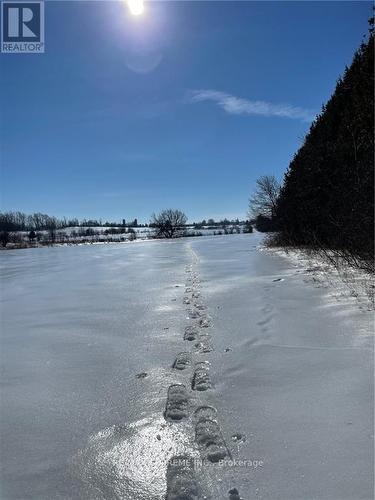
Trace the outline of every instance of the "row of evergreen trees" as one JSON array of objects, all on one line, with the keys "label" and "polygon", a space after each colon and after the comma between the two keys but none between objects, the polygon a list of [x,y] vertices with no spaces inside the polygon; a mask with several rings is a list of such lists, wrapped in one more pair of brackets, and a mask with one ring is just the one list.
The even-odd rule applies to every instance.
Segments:
[{"label": "row of evergreen trees", "polygon": [[286,173],[277,203],[276,218],[282,241],[286,243],[338,250],[346,257],[366,262],[373,262],[374,242],[374,45],[373,29],[370,29],[370,35],[355,54],[351,66],[346,68],[343,77],[338,80],[334,93],[312,125],[303,145],[295,155]]}]

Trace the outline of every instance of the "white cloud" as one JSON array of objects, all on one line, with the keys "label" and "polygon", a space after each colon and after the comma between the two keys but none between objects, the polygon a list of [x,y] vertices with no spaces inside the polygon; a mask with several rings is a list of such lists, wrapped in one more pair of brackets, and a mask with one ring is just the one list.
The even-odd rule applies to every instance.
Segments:
[{"label": "white cloud", "polygon": [[214,90],[194,90],[189,92],[190,101],[196,103],[206,101],[212,101],[229,114],[242,115],[240,114],[257,115],[268,117],[279,117],[297,119],[307,122],[312,121],[315,117],[315,113],[311,110],[306,109],[287,104],[276,104],[264,101],[244,99],[222,92]]}]

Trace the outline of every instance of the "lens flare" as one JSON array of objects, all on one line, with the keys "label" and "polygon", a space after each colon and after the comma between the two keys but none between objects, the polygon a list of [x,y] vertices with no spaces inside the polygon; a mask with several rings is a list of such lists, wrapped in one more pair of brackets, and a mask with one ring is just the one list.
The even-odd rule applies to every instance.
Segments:
[{"label": "lens flare", "polygon": [[143,0],[127,0],[127,3],[131,14],[135,16],[139,16],[139,15],[143,14],[144,10],[144,4]]}]

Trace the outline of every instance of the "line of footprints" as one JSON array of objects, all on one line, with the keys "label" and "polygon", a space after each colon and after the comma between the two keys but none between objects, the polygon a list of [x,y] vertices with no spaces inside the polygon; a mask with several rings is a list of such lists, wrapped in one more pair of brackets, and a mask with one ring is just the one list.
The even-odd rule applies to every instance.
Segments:
[{"label": "line of footprints", "polygon": [[[184,330],[184,340],[193,346],[192,350],[187,350],[178,354],[173,364],[173,369],[180,370],[190,369],[193,365],[194,354],[210,353],[213,349],[212,337],[209,332],[213,321],[207,313],[207,309],[201,299],[199,278],[196,271],[197,257],[193,253],[193,264],[186,267],[187,279],[183,302],[186,306],[188,320],[190,324]],[[214,464],[227,457],[231,457],[230,452],[226,444],[218,422],[216,409],[210,406],[200,406],[193,412],[193,423],[195,431],[195,441],[203,461],[208,461]],[[199,361],[194,363],[194,369],[189,390],[184,384],[173,384],[168,389],[166,405],[164,416],[167,421],[177,423],[189,418],[191,402],[189,391],[206,391],[212,388],[209,370],[210,365],[209,361]],[[167,472],[167,487],[166,500],[196,500],[201,498],[198,484],[195,475],[194,459],[186,455],[173,457],[169,462]],[[228,492],[229,500],[242,500],[235,487]]]}]

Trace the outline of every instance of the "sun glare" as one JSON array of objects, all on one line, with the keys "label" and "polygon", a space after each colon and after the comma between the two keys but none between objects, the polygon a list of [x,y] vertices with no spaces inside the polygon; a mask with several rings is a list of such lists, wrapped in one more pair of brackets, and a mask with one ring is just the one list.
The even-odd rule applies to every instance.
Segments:
[{"label": "sun glare", "polygon": [[135,16],[139,16],[139,15],[143,14],[144,10],[144,4],[143,0],[127,0],[127,3],[131,14]]}]

